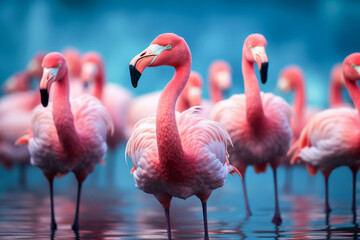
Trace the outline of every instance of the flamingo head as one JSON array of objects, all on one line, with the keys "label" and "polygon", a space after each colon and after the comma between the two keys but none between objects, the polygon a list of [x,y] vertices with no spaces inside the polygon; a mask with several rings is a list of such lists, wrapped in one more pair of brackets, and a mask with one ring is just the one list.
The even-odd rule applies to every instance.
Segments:
[{"label": "flamingo head", "polygon": [[68,48],[63,51],[63,55],[64,54],[66,60],[69,72],[70,75],[76,77],[80,77],[81,72],[82,68],[81,61],[81,54],[76,49],[72,48]]},{"label": "flamingo head", "polygon": [[32,59],[27,66],[26,70],[31,78],[36,78],[40,79],[42,75],[43,71],[42,64],[42,62],[45,56],[45,53],[39,52],[41,53],[37,53]]},{"label": "flamingo head", "polygon": [[48,106],[50,88],[53,82],[61,80],[67,73],[67,67],[66,63],[65,58],[61,53],[56,52],[52,52],[52,53],[47,54],[43,60],[42,66],[43,68],[43,74],[40,83],[41,102],[44,107]]},{"label": "flamingo head", "polygon": [[103,81],[103,79],[101,76],[103,73],[103,60],[100,54],[99,54],[95,52],[90,52],[86,54],[85,54],[82,59],[82,63],[81,78],[84,84],[84,88],[86,88],[92,83],[96,81],[94,80],[99,80]]},{"label": "flamingo head", "polygon": [[266,45],[267,47],[267,42],[264,36],[260,34],[250,34],[245,40],[243,48],[243,54],[247,61],[251,62],[252,63],[257,63],[260,71],[261,79],[262,83],[266,83],[267,78],[268,60],[265,50]]},{"label": "flamingo head", "polygon": [[6,93],[11,93],[21,91],[25,91],[29,90],[30,86],[28,79],[29,78],[28,75],[27,71],[21,71],[23,72],[19,72],[12,75],[8,78],[5,81],[3,85],[3,91]]},{"label": "flamingo head", "polygon": [[136,88],[142,73],[146,67],[154,67],[158,66],[165,65],[176,67],[181,65],[188,61],[191,57],[189,48],[184,39],[175,34],[171,33],[166,33],[160,35],[153,40],[149,47],[136,56],[132,59],[129,66],[131,79],[133,87]]},{"label": "flamingo head", "polygon": [[301,69],[299,67],[295,66],[287,66],[289,67],[285,67],[280,74],[277,84],[277,88],[281,90],[281,91],[288,92],[295,88],[299,83],[303,81],[303,73]]},{"label": "flamingo head", "polygon": [[342,66],[343,70],[343,75],[345,79],[352,81],[356,81],[360,80],[360,53],[353,53],[346,57],[344,61]]},{"label": "flamingo head", "polygon": [[188,95],[186,96],[189,102],[190,106],[197,106],[201,105],[202,85],[203,81],[201,75],[198,73],[194,71],[191,71],[188,82],[187,83],[182,93]]},{"label": "flamingo head", "polygon": [[210,81],[222,91],[224,91],[230,88],[232,84],[232,79],[231,72],[232,74],[231,66],[226,62],[221,60],[217,60],[212,63],[209,70]]}]

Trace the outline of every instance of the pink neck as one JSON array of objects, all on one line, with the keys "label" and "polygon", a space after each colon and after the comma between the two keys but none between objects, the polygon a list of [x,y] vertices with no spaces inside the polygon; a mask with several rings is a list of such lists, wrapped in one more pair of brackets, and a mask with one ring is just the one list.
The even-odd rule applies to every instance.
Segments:
[{"label": "pink neck", "polygon": [[185,111],[186,110],[191,107],[189,102],[185,96],[184,97],[184,92],[181,94],[180,95],[178,99],[177,98],[176,107],[176,111],[181,112]]},{"label": "pink neck", "polygon": [[259,128],[265,116],[264,115],[260,93],[260,89],[254,70],[254,63],[249,62],[243,55],[242,62],[242,69],[244,81],[245,94],[246,98],[246,115],[248,124],[256,128]]},{"label": "pink neck", "polygon": [[180,137],[177,126],[175,114],[175,107],[176,101],[187,82],[190,74],[191,64],[191,59],[190,59],[180,66],[175,67],[175,72],[174,76],[171,81],[167,84],[162,93],[160,97],[157,109],[156,118],[156,132],[159,156],[161,165],[166,169],[172,170],[174,166],[182,163],[178,160],[181,160],[184,153],[182,146]]},{"label": "pink neck", "polygon": [[335,107],[343,104],[344,102],[342,94],[342,88],[341,84],[337,83],[337,82],[332,80],[330,84],[330,96],[329,94],[330,100],[330,105],[331,107]]},{"label": "pink neck", "polygon": [[359,116],[360,114],[360,90],[358,84],[357,86],[357,82],[346,79],[345,78],[345,83],[351,98],[355,106],[358,111]]},{"label": "pink neck", "polygon": [[67,70],[65,76],[54,83],[55,87],[54,91],[53,104],[53,109],[52,113],[54,122],[59,140],[65,152],[70,156],[74,156],[78,153],[80,141],[79,140],[80,138],[76,129],[74,125],[74,117],[72,113],[69,98],[69,80]]},{"label": "pink neck", "polygon": [[214,76],[210,76],[210,96],[213,104],[215,104],[223,99],[223,94],[222,92],[215,81],[216,80]]},{"label": "pink neck", "polygon": [[104,73],[102,68],[99,68],[99,73],[95,78],[95,83],[93,95],[94,96],[100,100],[102,99],[103,88],[104,86],[105,78]]},{"label": "pink neck", "polygon": [[304,107],[306,103],[305,90],[304,81],[302,78],[298,78],[300,79],[297,79],[294,91],[294,95],[293,106],[294,112],[299,122],[303,114]]}]

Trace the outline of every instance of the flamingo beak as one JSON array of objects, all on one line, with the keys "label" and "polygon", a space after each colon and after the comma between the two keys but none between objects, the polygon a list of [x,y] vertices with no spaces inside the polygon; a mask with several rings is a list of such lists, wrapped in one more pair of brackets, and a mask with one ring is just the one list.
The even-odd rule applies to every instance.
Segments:
[{"label": "flamingo beak", "polygon": [[280,91],[286,92],[290,91],[289,81],[285,78],[284,77],[280,77],[277,83],[277,89],[282,90]]},{"label": "flamingo beak", "polygon": [[202,89],[198,87],[191,87],[189,90],[189,94],[188,92],[189,97],[189,101],[191,106],[200,106],[201,104],[201,97]]},{"label": "flamingo beak", "polygon": [[132,84],[135,89],[137,86],[142,73],[145,69],[147,67],[153,62],[157,56],[157,55],[153,53],[152,49],[149,47],[142,52],[133,58],[130,63],[129,67],[131,79]]},{"label": "flamingo beak", "polygon": [[258,65],[260,71],[261,81],[264,85],[266,83],[267,79],[268,63],[268,59],[265,51],[265,47],[263,46],[259,46],[251,48],[252,54],[253,52],[254,58],[255,60]]},{"label": "flamingo beak", "polygon": [[232,83],[231,74],[227,71],[221,71],[216,74],[217,83],[220,89],[224,90],[223,91],[228,89],[230,88]]},{"label": "flamingo beak", "polygon": [[360,76],[360,65],[358,66],[359,65],[352,64],[351,67],[355,69]]},{"label": "flamingo beak", "polygon": [[86,91],[87,90],[90,84],[90,83],[95,81],[95,77],[97,73],[97,66],[93,63],[88,62],[84,64],[83,63],[81,74],[81,78],[83,82],[83,87]]},{"label": "flamingo beak", "polygon": [[49,94],[51,85],[56,79],[57,74],[59,69],[60,69],[60,66],[56,68],[44,68],[42,78],[40,82],[40,86],[41,102],[44,107],[47,107],[49,100]]},{"label": "flamingo beak", "polygon": [[151,66],[151,65],[155,60],[164,50],[169,49],[168,46],[170,45],[164,46],[163,46],[155,44],[151,44],[151,45],[131,60],[129,67],[131,79],[132,84],[134,88],[136,88],[142,73],[146,67]]}]

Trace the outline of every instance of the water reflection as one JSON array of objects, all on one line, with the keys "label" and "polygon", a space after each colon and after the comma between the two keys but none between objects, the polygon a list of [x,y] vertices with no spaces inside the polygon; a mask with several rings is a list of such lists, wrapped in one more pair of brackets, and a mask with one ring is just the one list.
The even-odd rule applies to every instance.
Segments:
[{"label": "water reflection", "polygon": [[[152,195],[145,194],[132,186],[109,188],[93,185],[91,181],[85,183],[84,187],[85,191],[80,210],[80,232],[72,232],[71,227],[75,211],[76,188],[75,179],[71,176],[55,182],[60,185],[55,192],[55,212],[58,225],[58,230],[52,234],[49,229],[50,219],[50,202],[47,185],[29,186],[28,190],[24,191],[19,188],[1,188],[0,195],[0,239],[108,239],[166,239],[165,219],[163,209]],[[281,239],[358,239],[360,230],[356,221],[356,217],[349,208],[349,204],[340,197],[333,197],[332,202],[335,210],[329,215],[328,224],[326,224],[326,216],[323,210],[322,178],[316,178],[310,181],[318,182],[317,187],[306,188],[306,191],[294,188],[291,195],[282,193],[280,198],[284,220],[283,224],[278,227],[271,223],[273,199],[265,197],[267,192],[256,191],[258,186],[249,184],[255,192],[251,199],[261,199],[253,204],[254,215],[247,219],[243,210],[242,196],[238,179],[231,179],[223,188],[215,191],[208,202],[209,235],[211,239],[256,239],[260,238]],[[203,239],[203,224],[201,204],[197,198],[193,197],[185,201],[178,199],[173,200],[170,212],[174,239]],[[305,171],[299,172],[295,171],[295,175],[307,176]]]}]

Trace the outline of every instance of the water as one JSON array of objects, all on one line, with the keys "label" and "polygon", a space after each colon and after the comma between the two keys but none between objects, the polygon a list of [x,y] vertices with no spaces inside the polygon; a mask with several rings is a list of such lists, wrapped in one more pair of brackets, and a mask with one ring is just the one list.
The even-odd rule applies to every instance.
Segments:
[{"label": "water", "polygon": [[[50,204],[48,184],[39,169],[33,168],[28,171],[28,185],[26,191],[20,188],[17,181],[18,173],[17,169],[10,171],[1,170],[0,193],[0,239],[160,239],[166,239],[165,219],[163,209],[154,197],[135,188],[133,178],[129,173],[131,166],[127,166],[123,161],[123,145],[116,155],[111,156],[117,160],[104,166],[99,165],[96,170],[84,183],[80,212],[80,231],[76,234],[70,229],[75,213],[76,191],[76,181],[72,174],[60,179],[54,179],[55,213],[58,229],[53,235],[50,231]],[[284,223],[278,227],[271,223],[274,201],[272,175],[270,169],[264,174],[256,175],[250,167],[247,173],[247,183],[253,216],[246,219],[240,178],[228,176],[224,187],[213,192],[208,202],[209,235],[211,239],[358,239],[360,230],[351,211],[351,175],[349,170],[345,168],[336,169],[330,177],[330,203],[333,210],[327,226],[324,211],[324,186],[322,176],[318,174],[314,179],[310,177],[304,168],[298,167],[294,171],[291,193],[283,192],[285,169],[281,167],[278,172],[280,196],[280,206]],[[203,226],[201,204],[197,198],[191,197],[185,201],[180,199],[173,199],[170,211],[173,239],[203,239]],[[108,177],[115,177],[114,181],[108,182]],[[116,170],[110,174],[109,167]]]}]

